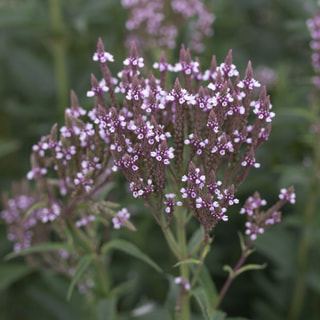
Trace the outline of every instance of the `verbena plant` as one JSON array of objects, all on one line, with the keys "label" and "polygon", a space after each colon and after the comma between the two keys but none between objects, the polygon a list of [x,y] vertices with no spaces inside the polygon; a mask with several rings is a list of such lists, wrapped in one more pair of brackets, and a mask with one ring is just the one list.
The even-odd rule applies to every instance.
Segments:
[{"label": "verbena plant", "polygon": [[[235,267],[224,266],[229,275],[219,294],[205,266],[205,259],[214,243],[215,225],[229,221],[228,207],[240,203],[235,195],[239,185],[245,181],[250,169],[261,167],[255,158],[255,150],[268,139],[274,114],[265,87],[257,95],[255,88],[260,88],[260,83],[254,79],[250,61],[243,78],[239,76],[230,51],[224,62],[218,65],[214,55],[209,69],[202,71],[199,60],[193,60],[188,49],[181,47],[179,63],[168,65],[164,52],[154,66],[155,72],[144,70],[144,63],[133,42],[129,57],[124,60],[123,69],[114,78],[108,66],[115,58],[104,49],[100,39],[93,60],[100,64],[103,79],[99,82],[93,74],[91,78],[92,88],[86,95],[94,98],[94,108],[88,112],[80,107],[75,94],[71,93],[71,107],[65,112],[65,125],[59,129],[55,124],[49,135],[44,137],[35,145],[31,157],[32,169],[27,175],[27,179],[36,181],[33,189],[26,180],[13,188],[13,197],[4,196],[2,216],[8,225],[8,238],[15,242],[14,253],[8,256],[25,255],[28,263],[38,266],[45,266],[71,277],[68,298],[76,285],[92,301],[104,299],[109,319],[117,319],[116,303],[126,286],[114,286],[109,271],[113,266],[108,258],[111,250],[121,250],[142,260],[159,272],[178,289],[175,299],[175,306],[167,306],[168,319],[192,319],[200,309],[204,319],[223,319],[227,316],[218,309],[233,280],[244,271],[263,268],[265,265],[245,265],[246,258],[253,252],[252,245],[257,236],[282,219],[280,209],[287,202],[295,203],[294,187],[281,190],[278,202],[265,211],[260,210],[266,203],[257,192],[245,202],[239,213],[247,216],[245,236],[240,236],[242,253]],[[172,275],[165,274],[160,267],[132,243],[118,238],[110,240],[110,233],[121,227],[126,227],[133,231],[137,229],[130,220],[128,209],[118,209],[119,205],[107,200],[107,191],[111,182],[121,171],[134,198],[140,198],[162,231],[169,248],[176,261]],[[198,308],[190,306],[194,297]],[[198,221],[198,228],[194,230],[194,220]]]}]

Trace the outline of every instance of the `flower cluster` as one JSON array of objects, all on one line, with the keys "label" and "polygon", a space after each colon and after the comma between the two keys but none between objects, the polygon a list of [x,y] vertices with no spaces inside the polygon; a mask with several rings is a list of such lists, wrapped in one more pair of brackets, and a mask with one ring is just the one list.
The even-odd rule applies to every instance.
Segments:
[{"label": "flower cluster", "polygon": [[[87,117],[87,112],[80,107],[76,96],[72,91],[71,96],[71,108],[66,109],[65,116],[65,124],[58,130],[57,124],[53,126],[50,134],[44,137],[36,144],[32,148],[31,162],[32,168],[27,174],[27,178],[31,183],[35,183],[35,192],[31,192],[27,180],[18,187],[14,187],[12,198],[4,197],[4,209],[1,214],[8,226],[8,238],[15,242],[14,250],[19,251],[26,248],[39,241],[39,230],[49,229],[53,232],[57,233],[59,238],[65,233],[66,221],[71,222],[78,228],[90,227],[90,223],[94,221],[97,214],[101,216],[101,212],[90,210],[90,201],[94,200],[96,195],[103,189],[112,177],[110,146],[105,137],[101,133],[102,124],[91,120],[99,118],[98,111],[92,110]],[[111,56],[106,53],[101,54],[96,53],[93,59],[102,62],[112,61]],[[111,220],[115,215],[112,211],[103,218]],[[94,94],[101,96],[101,92],[96,90]]]},{"label": "flower cluster", "polygon": [[126,208],[124,208],[117,213],[117,214],[112,220],[115,229],[118,229],[123,226],[126,221],[130,218],[130,214]]},{"label": "flower cluster", "polygon": [[[95,108],[88,113],[97,127],[101,139],[110,144],[110,150],[114,161],[113,171],[121,170],[127,179],[134,197],[140,197],[159,217],[164,204],[169,219],[175,205],[182,205],[191,210],[204,227],[207,233],[214,227],[219,220],[228,220],[227,211],[228,206],[238,203],[235,194],[238,185],[244,181],[251,167],[257,168],[261,165],[255,159],[255,149],[268,139],[274,114],[265,87],[261,90],[260,95],[253,98],[254,89],[260,87],[259,82],[254,79],[250,61],[244,77],[240,79],[236,66],[232,62],[232,55],[230,50],[224,62],[218,66],[214,55],[210,67],[202,72],[199,60],[192,60],[189,49],[181,48],[179,61],[174,65],[169,65],[163,52],[159,62],[154,64],[155,72],[159,72],[159,80],[151,71],[146,79],[139,74],[144,63],[133,42],[130,55],[124,62],[124,69],[118,73],[118,79],[113,78],[106,62],[100,62],[104,83],[109,83],[106,95],[95,94]],[[166,83],[167,75],[170,71],[177,79],[172,87]],[[97,53],[103,56],[105,51],[101,40],[98,40]],[[173,201],[173,195],[166,190],[173,190],[180,200]]]},{"label": "flower cluster", "polygon": [[204,46],[202,42],[205,36],[211,36],[213,33],[212,27],[215,17],[204,4],[202,0],[175,0],[171,1],[163,0],[121,0],[122,6],[129,10],[129,17],[126,23],[126,27],[129,32],[128,44],[133,40],[138,44],[140,48],[149,47],[153,48],[158,47],[163,47],[172,48],[176,47],[176,39],[181,28],[189,21],[189,29],[192,30],[189,41],[189,47],[196,52],[200,52],[204,50]]},{"label": "flower cluster", "polygon": [[266,200],[260,198],[260,194],[257,192],[252,196],[247,199],[244,206],[240,211],[240,214],[246,214],[247,218],[245,235],[250,236],[251,240],[255,240],[258,234],[261,234],[272,225],[281,221],[281,213],[279,210],[286,202],[295,203],[295,197],[294,188],[290,187],[289,189],[281,189],[279,196],[279,201],[269,209],[266,212],[260,211],[260,207],[264,206],[267,204]]},{"label": "flower cluster", "polygon": [[[41,207],[31,210],[28,216],[42,223],[60,223],[68,219],[74,219],[79,228],[90,228],[96,214],[102,214],[103,208],[91,210],[87,203],[94,199],[116,171],[122,171],[135,198],[141,198],[159,222],[165,211],[169,223],[174,214],[174,207],[185,207],[202,223],[206,236],[220,220],[228,221],[227,208],[239,202],[235,195],[238,186],[245,180],[251,167],[257,168],[261,165],[255,160],[255,149],[268,139],[274,114],[265,87],[254,97],[254,89],[260,87],[259,82],[254,79],[250,61],[242,80],[232,60],[231,50],[224,61],[218,66],[214,55],[209,69],[202,71],[199,60],[192,60],[189,49],[181,48],[179,61],[173,65],[168,64],[164,52],[158,63],[154,64],[155,72],[159,74],[159,79],[150,71],[145,79],[140,73],[144,65],[133,42],[129,57],[124,60],[123,68],[114,79],[107,64],[115,59],[105,49],[100,38],[92,60],[99,62],[103,77],[100,82],[92,75],[90,96],[94,97],[94,108],[88,112],[81,108],[74,93],[71,94],[71,108],[66,110],[65,123],[60,129],[55,124],[49,134],[33,147],[31,171],[27,175],[28,179],[35,180],[38,198],[33,203],[42,202]],[[108,217],[113,219],[114,228],[129,226],[129,213],[124,209],[117,214],[111,213]],[[167,84],[169,71],[176,79],[173,85]],[[17,223],[21,214],[14,218],[7,220],[8,224]],[[32,235],[28,232],[29,238],[22,247],[30,246]],[[12,207],[3,216],[8,217]]]},{"label": "flower cluster", "polygon": [[[26,248],[30,246],[32,239],[34,235],[34,230],[41,216],[41,209],[34,210],[27,215],[27,210],[37,202],[37,198],[32,195],[29,189],[29,186],[25,180],[21,185],[14,185],[13,188],[16,194],[13,198],[9,199],[4,195],[3,203],[4,205],[4,209],[1,213],[1,216],[4,220],[8,226],[8,239],[15,242],[14,251],[19,251]],[[23,219],[21,218],[26,217]]]},{"label": "flower cluster", "polygon": [[[310,46],[313,51],[312,58],[311,56],[312,64],[315,73],[319,73],[320,71],[320,11],[317,11],[313,18],[307,20],[307,25],[310,31],[312,39]],[[319,89],[320,87],[320,77],[316,75],[313,79],[313,83],[315,87]]]}]

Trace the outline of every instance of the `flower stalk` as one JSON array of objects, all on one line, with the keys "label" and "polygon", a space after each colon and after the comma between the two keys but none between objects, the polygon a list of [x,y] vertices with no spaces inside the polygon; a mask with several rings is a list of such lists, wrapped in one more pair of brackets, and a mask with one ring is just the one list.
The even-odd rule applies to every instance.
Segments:
[{"label": "flower stalk", "polygon": [[66,60],[66,42],[63,37],[63,33],[65,30],[65,23],[64,25],[61,9],[61,4],[60,0],[49,0],[49,11],[51,19],[52,26],[53,36],[50,43],[51,46],[54,64],[54,71],[56,80],[57,94],[57,103],[59,114],[62,119],[64,113],[65,107],[68,103],[68,94],[69,90],[67,69]]},{"label": "flower stalk", "polygon": [[241,256],[236,265],[229,274],[229,276],[225,282],[221,290],[220,291],[217,302],[216,301],[215,309],[218,309],[229,288],[233,281],[237,276],[238,275],[237,273],[243,265],[251,251],[252,240],[250,238],[245,248],[243,251]]},{"label": "flower stalk", "polygon": [[[179,249],[179,260],[182,261],[187,258],[187,246],[186,227],[185,223],[186,215],[186,211],[181,207],[177,209],[176,218],[176,228],[177,238]],[[190,297],[189,292],[184,288],[186,287],[181,286],[181,298],[177,307],[178,319],[189,320],[190,318]],[[187,283],[189,283],[189,269],[188,264],[181,263],[179,267],[180,271],[180,277]]]},{"label": "flower stalk", "polygon": [[320,130],[319,107],[319,101],[318,97],[320,90],[320,79],[319,75],[320,69],[320,53],[319,46],[320,42],[319,33],[319,23],[320,15],[318,10],[312,19],[307,20],[307,25],[309,29],[312,39],[310,46],[313,51],[311,60],[315,76],[312,78],[313,86],[313,90],[311,96],[311,111],[313,122],[311,128],[314,134],[312,146],[313,148],[313,164],[310,181],[308,195],[303,215],[303,221],[304,223],[298,248],[298,254],[297,258],[298,272],[296,276],[288,318],[291,320],[296,320],[300,318],[306,293],[305,273],[309,258],[309,249],[311,245],[307,230],[312,224],[320,188],[319,174],[320,170]]}]

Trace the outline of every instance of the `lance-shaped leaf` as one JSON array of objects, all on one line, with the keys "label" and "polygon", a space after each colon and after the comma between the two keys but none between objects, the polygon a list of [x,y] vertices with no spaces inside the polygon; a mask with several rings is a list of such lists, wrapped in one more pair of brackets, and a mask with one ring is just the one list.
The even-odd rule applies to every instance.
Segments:
[{"label": "lance-shaped leaf", "polygon": [[21,279],[35,270],[32,267],[20,264],[3,264],[1,265],[0,266],[0,291],[4,291],[5,290],[9,287],[15,282]]},{"label": "lance-shaped leaf", "polygon": [[173,266],[173,267],[177,267],[184,264],[199,264],[200,262],[199,260],[190,258],[188,259],[186,259],[178,262],[174,265]]},{"label": "lance-shaped leaf", "polygon": [[36,203],[29,208],[25,214],[24,218],[27,218],[32,212],[33,211],[39,208],[44,207],[47,205],[45,202],[40,202]]},{"label": "lance-shaped leaf", "polygon": [[116,314],[116,304],[117,302],[115,297],[111,297],[111,298],[99,300],[97,309],[98,315],[98,320],[113,320]]},{"label": "lance-shaped leaf", "polygon": [[246,271],[255,270],[260,270],[266,268],[267,264],[266,263],[262,265],[254,264],[249,264],[242,267],[238,270],[236,271],[235,276],[237,276]]},{"label": "lance-shaped leaf", "polygon": [[102,254],[105,255],[107,254],[109,250],[115,249],[126,253],[146,263],[160,273],[162,273],[162,271],[160,267],[150,258],[138,248],[133,244],[127,241],[119,239],[115,239],[105,244],[101,249]]},{"label": "lance-shaped leaf", "polygon": [[165,309],[169,312],[173,320],[175,312],[175,308],[177,303],[180,291],[180,286],[179,286],[175,283],[175,279],[172,275],[168,275],[167,277],[169,284],[169,288],[168,288],[166,300],[164,305]]},{"label": "lance-shaped leaf", "polygon": [[201,310],[203,316],[205,320],[212,320],[212,314],[210,311],[210,302],[208,299],[208,297],[203,287],[197,287],[196,289],[192,290],[192,294],[196,300]]},{"label": "lance-shaped leaf", "polygon": [[[218,298],[218,293],[214,283],[210,274],[208,270],[205,265],[202,265],[197,282],[198,282],[199,286],[202,290],[199,297],[198,298],[202,299],[202,295],[206,296],[204,301],[208,301],[207,302],[206,306],[208,310],[208,314],[212,314],[214,311],[214,307]],[[196,271],[196,266],[192,265],[191,269],[194,274]]]},{"label": "lance-shaped leaf", "polygon": [[78,263],[70,285],[68,290],[67,297],[68,301],[71,297],[72,293],[75,286],[78,282],[83,274],[88,268],[92,262],[95,257],[95,254],[88,254],[84,256],[83,256]]},{"label": "lance-shaped leaf", "polygon": [[49,242],[47,243],[41,243],[25,249],[19,250],[21,251],[11,253],[6,256],[5,255],[5,260],[9,260],[14,258],[28,254],[35,253],[39,253],[43,252],[50,251],[64,250],[68,252],[74,252],[74,251],[73,247],[66,243],[53,243]]}]

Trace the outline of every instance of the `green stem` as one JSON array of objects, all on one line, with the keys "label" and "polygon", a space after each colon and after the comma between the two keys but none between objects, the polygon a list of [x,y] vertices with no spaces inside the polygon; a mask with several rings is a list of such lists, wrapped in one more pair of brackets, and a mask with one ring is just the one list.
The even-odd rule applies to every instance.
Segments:
[{"label": "green stem", "polygon": [[96,250],[94,243],[91,242],[86,236],[79,228],[75,226],[73,222],[70,222],[70,225],[72,230],[77,237],[88,251],[94,253]]},{"label": "green stem", "polygon": [[110,290],[110,280],[107,275],[107,271],[105,267],[104,261],[102,256],[97,256],[95,260],[95,266],[97,273],[98,287],[102,289],[101,291],[104,297],[107,297]]},{"label": "green stem", "polygon": [[166,227],[163,229],[164,235],[169,246],[172,252],[175,256],[178,260],[180,256],[180,254],[179,247],[177,242],[172,233],[170,229],[167,229]]},{"label": "green stem", "polygon": [[[305,296],[306,286],[304,279],[304,273],[307,267],[308,255],[310,244],[306,228],[308,228],[312,222],[313,217],[317,202],[319,191],[319,181],[318,174],[320,170],[320,131],[318,131],[315,137],[314,150],[314,159],[312,176],[305,209],[304,212],[304,228],[298,248],[298,270],[299,274],[297,276],[294,288],[291,304],[289,311],[289,320],[297,320],[300,316]],[[314,125],[319,129],[320,122],[318,112],[319,107],[315,91],[313,98],[312,106],[311,107],[314,120],[315,118]]]},{"label": "green stem", "polygon": [[200,251],[200,263],[198,265],[193,277],[191,284],[191,288],[193,288],[195,285],[197,281],[202,267],[206,256],[205,251],[206,253],[208,242],[208,240],[202,239],[203,243],[202,247]]},{"label": "green stem", "polygon": [[[186,213],[181,206],[180,208],[177,208],[176,216],[177,218],[176,224],[177,230],[176,229],[177,235],[177,242],[178,240],[180,259],[181,261],[187,258],[187,250],[186,227],[185,223],[186,219]],[[177,312],[177,319],[186,320],[190,320],[190,296],[188,292],[183,288],[181,288],[181,292],[179,309]],[[187,264],[182,264],[179,266],[180,270],[180,275],[185,281],[189,281],[189,269]]]},{"label": "green stem", "polygon": [[63,22],[60,0],[49,0],[49,9],[51,20],[53,33],[53,37],[51,45],[54,62],[54,69],[56,81],[57,89],[57,108],[61,117],[63,117],[65,109],[68,104],[69,91],[67,70],[66,59],[66,45],[65,40],[63,36],[65,30],[65,26]]}]

